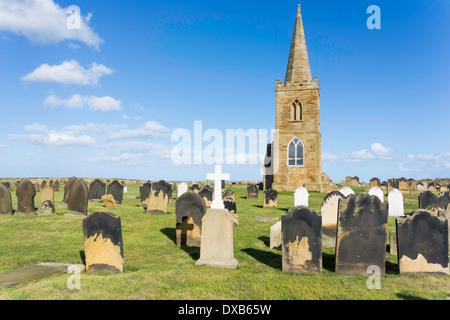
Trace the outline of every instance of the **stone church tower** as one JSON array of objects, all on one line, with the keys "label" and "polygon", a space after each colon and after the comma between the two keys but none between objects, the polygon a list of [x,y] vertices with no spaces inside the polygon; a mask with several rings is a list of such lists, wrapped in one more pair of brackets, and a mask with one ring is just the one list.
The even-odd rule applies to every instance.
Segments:
[{"label": "stone church tower", "polygon": [[270,147],[271,151],[270,160],[273,167],[273,176],[266,180],[272,180],[272,188],[278,191],[293,191],[300,186],[304,186],[310,191],[322,191],[320,113],[320,90],[318,78],[312,79],[300,7],[299,4],[298,8],[284,84],[277,80],[276,85],[276,132],[273,143]]}]

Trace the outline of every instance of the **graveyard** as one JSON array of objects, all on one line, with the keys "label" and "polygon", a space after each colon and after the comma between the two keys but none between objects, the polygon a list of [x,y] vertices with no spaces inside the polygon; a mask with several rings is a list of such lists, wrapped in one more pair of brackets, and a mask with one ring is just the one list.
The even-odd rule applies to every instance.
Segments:
[{"label": "graveyard", "polygon": [[[293,192],[278,192],[277,207],[264,207],[263,191],[259,189],[259,196],[256,200],[253,189],[249,200],[246,186],[227,183],[225,188],[234,192],[238,223],[233,228],[234,258],[239,262],[235,269],[216,268],[195,265],[200,256],[200,246],[177,245],[175,206],[178,195],[175,190],[164,214],[150,214],[140,205],[139,184],[127,184],[122,203],[113,208],[106,208],[103,202],[89,202],[86,214],[101,211],[107,211],[120,217],[123,241],[123,272],[81,272],[80,290],[69,289],[67,284],[70,274],[62,273],[25,282],[9,288],[0,289],[0,299],[117,300],[286,300],[346,300],[447,299],[450,287],[449,274],[411,275],[400,274],[397,256],[391,253],[389,247],[390,241],[387,235],[385,271],[381,278],[381,288],[377,290],[368,288],[367,282],[370,274],[345,274],[336,272],[336,248],[323,246],[321,256],[321,272],[307,272],[300,274],[283,270],[283,252],[279,249],[270,247],[270,228],[295,206]],[[35,196],[36,215],[1,215],[0,222],[2,240],[0,244],[0,273],[6,272],[41,263],[58,263],[81,265],[86,264],[86,254],[83,242],[83,223],[87,216],[67,215],[68,208],[59,205],[64,200],[64,184],[60,184],[59,191],[54,192],[55,214],[39,215],[40,191]],[[404,193],[404,212],[409,213],[418,208],[418,191]],[[309,192],[309,208],[319,213],[325,193]],[[389,217],[385,236],[396,229],[396,217]],[[361,186],[350,186],[356,194],[368,193],[368,188]],[[17,211],[17,198],[12,187],[12,210]]]}]

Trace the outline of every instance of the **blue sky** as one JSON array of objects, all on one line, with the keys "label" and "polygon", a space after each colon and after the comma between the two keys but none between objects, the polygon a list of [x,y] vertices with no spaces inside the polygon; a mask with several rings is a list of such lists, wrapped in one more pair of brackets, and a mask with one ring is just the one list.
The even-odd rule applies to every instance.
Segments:
[{"label": "blue sky", "polygon": [[[210,129],[225,133],[227,129],[271,130],[275,124],[275,80],[284,80],[298,1],[117,1],[0,0],[0,107],[2,111],[0,177],[114,177],[158,180],[203,180],[214,167],[212,163],[175,165],[170,153],[177,144],[171,137],[175,129],[186,129],[193,135],[194,121],[202,121],[203,132]],[[450,178],[450,134],[447,128],[450,111],[449,24],[450,2],[441,0],[415,1],[319,1],[303,0],[302,12],[312,75],[319,78],[321,94],[322,170],[337,183],[350,175],[368,181],[375,176],[383,180],[395,177],[416,178]],[[261,164],[225,164],[223,170],[231,175],[231,180],[260,180]],[[373,3],[381,8],[381,30],[368,30],[366,23],[370,15],[365,11]],[[80,29],[68,30],[66,9],[71,5],[79,6],[82,19]],[[203,142],[204,149],[210,142]]]}]

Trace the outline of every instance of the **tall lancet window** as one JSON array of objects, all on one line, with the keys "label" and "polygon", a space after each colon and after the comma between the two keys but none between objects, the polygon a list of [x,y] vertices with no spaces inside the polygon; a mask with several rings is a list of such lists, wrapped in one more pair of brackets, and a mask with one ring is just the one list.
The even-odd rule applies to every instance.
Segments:
[{"label": "tall lancet window", "polygon": [[290,118],[291,121],[302,121],[302,107],[301,103],[297,100],[296,100],[292,103],[291,107]]},{"label": "tall lancet window", "polygon": [[290,141],[290,142],[288,146],[288,165],[291,166],[303,166],[304,164],[304,146],[302,142],[299,138],[295,137]]}]

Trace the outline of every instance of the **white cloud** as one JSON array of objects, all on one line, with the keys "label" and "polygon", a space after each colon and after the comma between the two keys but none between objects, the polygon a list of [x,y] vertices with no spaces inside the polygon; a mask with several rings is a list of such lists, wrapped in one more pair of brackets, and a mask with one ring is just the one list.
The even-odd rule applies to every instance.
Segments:
[{"label": "white cloud", "polygon": [[385,147],[379,143],[372,143],[370,149],[371,150],[365,149],[349,153],[342,153],[338,155],[330,153],[322,153],[322,160],[332,162],[338,161],[351,162],[360,162],[365,160],[378,159],[391,159],[394,152],[392,149]]},{"label": "white cloud", "polygon": [[379,143],[373,143],[371,146],[371,152],[380,157],[386,158],[390,158],[393,154],[393,150],[384,146]]},{"label": "white cloud", "polygon": [[93,111],[100,111],[105,112],[121,110],[122,109],[122,105],[121,101],[108,96],[103,97],[89,96],[84,96],[76,94],[71,97],[67,99],[61,99],[53,95],[46,98],[44,105],[52,108],[60,106],[70,109],[82,109],[86,108]]},{"label": "white cloud", "polygon": [[87,69],[83,67],[75,60],[65,61],[59,65],[53,65],[43,64],[32,72],[22,78],[23,81],[42,82],[55,82],[64,84],[87,85],[95,86],[99,84],[99,79],[103,76],[112,74],[114,71],[101,64],[94,63]]},{"label": "white cloud", "polygon": [[369,159],[374,159],[375,157],[375,155],[365,149],[362,150],[354,152],[351,153],[351,157],[349,159],[356,161],[359,161]]},{"label": "white cloud", "polygon": [[103,40],[93,30],[89,25],[92,15],[91,13],[84,17],[80,12],[80,23],[79,28],[72,29],[67,26],[69,15],[66,8],[62,8],[52,0],[0,0],[0,30],[9,32],[23,36],[35,43],[45,44],[54,43],[67,40],[72,41],[80,41],[93,48],[98,49]]},{"label": "white cloud", "polygon": [[110,138],[117,139],[137,138],[148,137],[159,137],[168,134],[170,130],[158,122],[156,121],[149,121],[145,123],[139,128],[135,129],[124,129],[112,134]]}]

